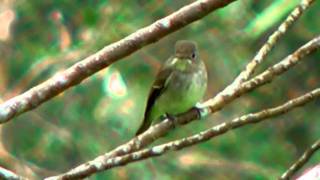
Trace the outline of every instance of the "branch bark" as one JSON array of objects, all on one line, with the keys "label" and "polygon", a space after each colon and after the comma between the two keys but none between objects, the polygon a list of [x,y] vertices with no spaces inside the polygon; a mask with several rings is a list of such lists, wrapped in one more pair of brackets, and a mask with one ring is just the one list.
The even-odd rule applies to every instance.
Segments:
[{"label": "branch bark", "polygon": [[[160,145],[151,148],[138,151],[128,154],[109,159],[106,159],[105,156],[101,156],[92,161],[82,165],[64,174],[58,176],[47,178],[51,180],[54,179],[75,179],[87,177],[94,173],[98,172],[115,167],[125,165],[129,163],[153,157],[162,155],[171,150],[178,150],[212,139],[212,138],[223,134],[233,129],[239,128],[246,125],[260,122],[268,118],[277,116],[290,111],[297,107],[301,106],[311,101],[320,96],[320,87],[304,95],[297,98],[291,100],[279,106],[272,108],[266,109],[256,113],[251,113],[240,117],[233,120],[229,122],[226,122],[194,135],[185,138]],[[90,164],[92,168],[88,172],[87,165]]]},{"label": "branch bark", "polygon": [[302,169],[302,166],[308,162],[308,161],[316,151],[320,149],[320,139],[319,139],[307,149],[299,159],[279,178],[282,180],[287,180],[291,179],[295,172],[296,173],[301,167]]},{"label": "branch bark", "polygon": [[167,35],[179,29],[180,29],[193,22],[200,19],[215,10],[223,7],[236,0],[199,0],[186,6],[166,17],[161,19],[150,25],[135,32],[121,40],[105,47],[96,53],[75,64],[65,71],[56,73],[52,78],[18,96],[12,98],[0,105],[0,123],[4,123],[20,114],[35,108],[69,88],[76,85],[93,74],[115,62],[129,55],[147,45],[155,42]]}]

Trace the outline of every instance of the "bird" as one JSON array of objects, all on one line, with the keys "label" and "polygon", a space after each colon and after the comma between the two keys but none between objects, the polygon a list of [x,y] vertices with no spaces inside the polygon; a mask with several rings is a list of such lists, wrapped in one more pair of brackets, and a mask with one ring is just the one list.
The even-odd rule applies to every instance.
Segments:
[{"label": "bird", "polygon": [[184,112],[194,107],[204,96],[207,86],[207,71],[204,62],[200,59],[197,45],[194,41],[186,40],[180,40],[176,42],[174,50],[174,55],[172,56],[165,62],[156,76],[149,93],[144,114],[143,120],[136,133],[137,136],[144,132],[153,124],[160,122],[165,117],[171,117]]}]

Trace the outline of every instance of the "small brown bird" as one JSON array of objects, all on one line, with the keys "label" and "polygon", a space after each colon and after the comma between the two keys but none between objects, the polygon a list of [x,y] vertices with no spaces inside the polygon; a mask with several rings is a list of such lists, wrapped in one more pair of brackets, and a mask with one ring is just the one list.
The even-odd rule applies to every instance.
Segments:
[{"label": "small brown bird", "polygon": [[194,106],[197,102],[201,100],[206,90],[207,84],[207,72],[203,61],[200,59],[196,43],[192,41],[182,40],[176,42],[174,55],[167,60],[157,75],[150,91],[144,116],[144,119],[136,134],[139,135],[148,129],[152,123],[156,123],[160,121],[162,116],[166,114],[169,115],[176,115],[185,112]]}]

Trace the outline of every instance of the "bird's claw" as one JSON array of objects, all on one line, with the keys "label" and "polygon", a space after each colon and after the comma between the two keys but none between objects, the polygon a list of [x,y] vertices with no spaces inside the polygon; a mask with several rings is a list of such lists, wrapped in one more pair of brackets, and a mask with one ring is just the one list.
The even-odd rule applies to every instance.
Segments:
[{"label": "bird's claw", "polygon": [[197,103],[193,109],[195,109],[197,111],[199,119],[203,119],[210,113],[209,108],[205,107],[203,107],[201,103]]},{"label": "bird's claw", "polygon": [[164,115],[165,120],[166,119],[167,119],[172,122],[173,126],[174,129],[176,126],[176,117],[170,114],[166,113]]}]

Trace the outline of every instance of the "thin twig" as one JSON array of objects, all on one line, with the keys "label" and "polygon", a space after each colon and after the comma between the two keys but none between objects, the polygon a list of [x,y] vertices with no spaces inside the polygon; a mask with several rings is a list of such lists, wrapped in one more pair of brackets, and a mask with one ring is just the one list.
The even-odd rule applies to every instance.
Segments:
[{"label": "thin twig", "polygon": [[285,72],[290,68],[298,63],[304,57],[309,54],[314,52],[320,48],[320,36],[318,36],[313,39],[301,47],[292,54],[289,55],[284,59],[278,63],[273,66],[268,68],[267,70],[260,74],[250,80],[243,83],[237,87],[228,89],[228,87],[220,93],[218,95],[202,104],[205,107],[209,107],[212,113],[222,108],[226,104],[233,100],[237,97],[259,86],[263,85],[272,81],[276,77],[281,74]]},{"label": "thin twig", "polygon": [[191,23],[202,18],[215,10],[223,7],[236,0],[199,0],[186,6],[166,17],[161,19],[150,25],[135,32],[119,41],[105,47],[96,53],[75,64],[63,72],[59,72],[50,79],[18,96],[12,98],[0,105],[0,123],[4,123],[20,114],[35,108],[69,88],[76,85],[93,74],[115,62],[129,55],[147,45],[155,42],[167,35],[182,28]]},{"label": "thin twig", "polygon": [[260,49],[251,61],[245,68],[238,76],[229,87],[229,88],[233,88],[234,86],[238,86],[242,83],[248,80],[250,77],[254,72],[257,66],[258,65],[263,62],[266,56],[272,49],[279,40],[287,31],[294,23],[303,13],[315,0],[301,0],[299,4],[293,10],[289,15],[281,24],[276,31],[274,31],[272,35],[269,36],[267,41]]},{"label": "thin twig", "polygon": [[[251,113],[240,117],[233,120],[229,122],[226,122],[194,135],[185,138],[160,145],[150,148],[134,152],[133,153],[115,157],[116,158],[106,159],[103,155],[97,158],[92,161],[82,165],[64,174],[57,176],[48,178],[51,179],[74,179],[88,177],[94,173],[98,172],[115,167],[124,165],[133,162],[156,156],[162,155],[170,150],[178,150],[203,142],[234,129],[250,124],[260,122],[268,118],[277,116],[288,112],[311,101],[320,96],[320,87],[304,95],[297,98],[291,100],[279,106],[272,108],[266,109],[256,113]],[[86,168],[88,164],[96,168],[91,168],[91,171],[87,171]]]},{"label": "thin twig", "polygon": [[8,170],[1,167],[0,168],[0,179],[13,180],[26,180],[26,178],[20,176]]},{"label": "thin twig", "polygon": [[306,150],[300,158],[284,173],[282,175],[279,179],[284,180],[286,180],[290,179],[293,175],[295,173],[305,164],[306,164],[311,157],[316,151],[320,149],[320,139],[319,139],[307,149]]}]

